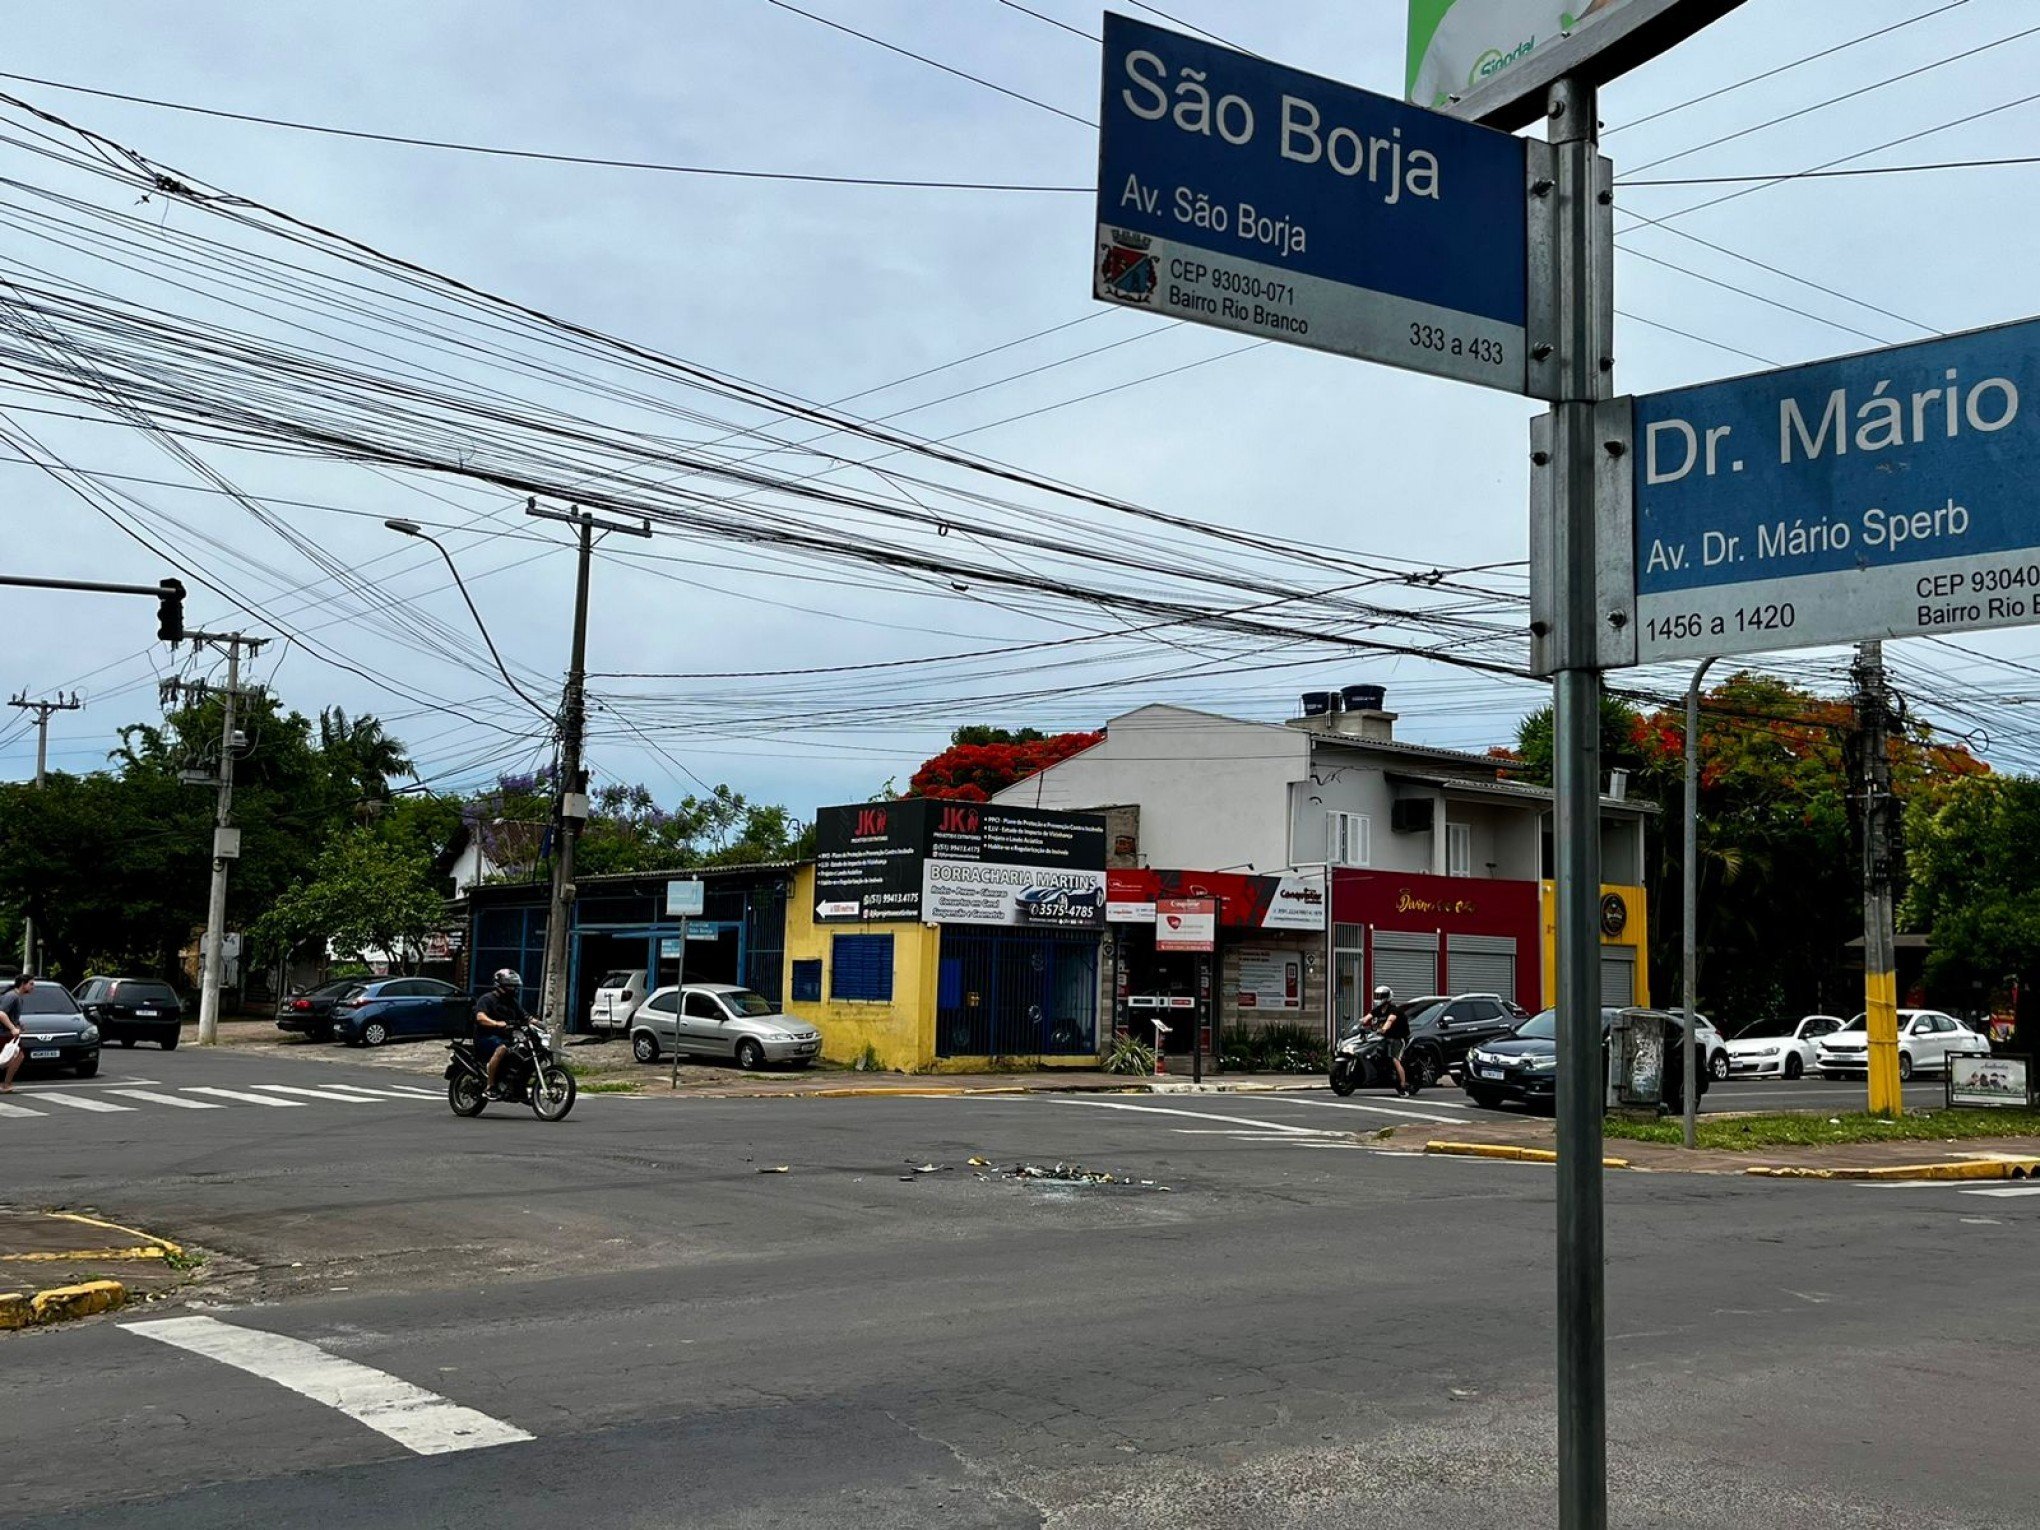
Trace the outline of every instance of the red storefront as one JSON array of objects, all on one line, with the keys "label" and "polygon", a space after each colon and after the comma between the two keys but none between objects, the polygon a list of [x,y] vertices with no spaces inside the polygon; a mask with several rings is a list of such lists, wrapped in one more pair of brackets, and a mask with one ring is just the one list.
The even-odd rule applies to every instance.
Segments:
[{"label": "red storefront", "polygon": [[1330,952],[1333,1035],[1346,1035],[1365,1009],[1374,986],[1390,985],[1400,999],[1435,993],[1495,992],[1534,1009],[1541,993],[1541,919],[1538,883],[1341,868],[1334,871]]}]

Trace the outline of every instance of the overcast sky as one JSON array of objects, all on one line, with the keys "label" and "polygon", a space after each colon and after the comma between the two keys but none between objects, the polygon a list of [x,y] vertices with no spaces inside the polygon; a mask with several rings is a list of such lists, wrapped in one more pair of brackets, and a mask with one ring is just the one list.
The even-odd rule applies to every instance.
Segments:
[{"label": "overcast sky", "polygon": [[[1088,296],[1094,209],[1088,196],[835,187],[544,164],[322,137],[1,81],[6,90],[203,179],[535,307],[810,400],[835,400],[1076,319],[1089,323],[845,406],[873,416],[976,389],[895,423],[1040,474],[1172,513],[1368,554],[1452,568],[1525,557],[1527,402],[1474,388],[1097,307]],[[102,90],[388,133],[624,159],[819,174],[1089,185],[1098,151],[1094,129],[757,0],[559,5],[366,0],[344,7],[109,3],[37,6],[4,55],[9,71]],[[1680,219],[1715,250],[1645,227],[1621,236],[1617,387],[1637,393],[2024,316],[2032,310],[2035,166],[1786,183]],[[601,778],[643,780],[665,799],[714,781],[806,813],[903,778],[963,722],[1087,726],[1154,698],[1279,719],[1309,685],[1384,681],[1406,737],[1473,748],[1506,741],[1540,693],[1405,659],[1320,658],[1308,667],[1215,669],[1181,681],[1043,696],[1044,676],[985,670],[898,682],[885,672],[718,688],[711,719],[675,681],[639,715],[657,750],[613,720],[654,682],[598,680],[612,707],[592,753]],[[716,548],[662,538],[655,565],[619,543],[597,566],[589,666],[603,672],[793,669],[910,658],[1116,626],[1104,613],[1012,611],[975,591],[822,586]],[[1751,0],[1725,22],[1604,93],[1605,149],[1621,173],[2040,24],[2021,0]],[[565,661],[573,560],[528,539],[510,497],[470,486],[201,446],[199,452],[322,547],[453,628],[469,621],[437,558],[381,528],[382,515],[487,526],[449,539],[497,640],[520,674],[556,689]],[[291,706],[384,714],[433,778],[460,787],[538,757],[540,724],[471,660],[399,647],[381,625],[340,622],[323,636],[354,665],[436,697],[474,700],[481,727],[282,644],[257,664]],[[53,766],[92,769],[121,725],[155,715],[153,612],[146,604],[0,591],[0,686],[36,694],[75,687],[89,703],[51,726]],[[2038,34],[1644,170],[1641,178],[1799,171],[2020,98],[2040,61]],[[1096,112],[1097,44],[995,0],[802,0],[811,10],[1083,118]],[[1270,57],[1376,90],[1401,92],[1403,9],[1389,0],[1183,0],[1164,9]],[[11,461],[0,472],[10,572],[151,583],[171,571],[46,475]],[[1917,708],[1960,731],[1983,724],[2000,764],[2039,759],[2003,698],[2040,679],[1917,641],[1892,649]],[[222,496],[135,487],[209,537],[268,566],[267,608],[307,624],[343,610],[304,555]],[[189,479],[123,426],[17,415],[75,467]],[[1888,149],[1859,163],[1903,163],[2030,153],[2040,101]],[[1946,13],[1646,124],[1636,120],[1862,34],[1936,10]],[[892,695],[921,703],[911,720],[789,727],[787,713],[862,707]],[[1639,185],[1619,205],[1662,217],[1736,188]],[[0,227],[0,257],[94,280],[86,265]],[[1160,642],[1121,648],[1106,677],[1187,665],[1196,656]],[[11,713],[0,725],[0,773],[32,772],[34,743]],[[2040,663],[2040,641],[2020,632],[1962,640],[1977,651]],[[50,167],[1,145],[6,179],[51,184]],[[1029,0],[1031,9],[1095,32],[1097,6]],[[1833,651],[1787,661],[1816,684],[1839,684]],[[263,627],[201,594],[193,622]],[[250,576],[196,541],[185,552],[235,582]],[[200,226],[194,210],[165,205],[163,226]]]}]

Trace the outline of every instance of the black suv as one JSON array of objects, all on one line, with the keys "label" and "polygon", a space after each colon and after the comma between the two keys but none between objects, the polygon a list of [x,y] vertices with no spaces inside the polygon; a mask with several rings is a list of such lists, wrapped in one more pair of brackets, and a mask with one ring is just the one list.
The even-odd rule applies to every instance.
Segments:
[{"label": "black suv", "polygon": [[73,996],[81,1012],[99,1027],[103,1040],[131,1048],[139,1041],[153,1041],[164,1050],[174,1050],[178,1044],[184,1004],[170,985],[156,979],[91,977],[74,989]]},{"label": "black suv", "polygon": [[1498,995],[1489,993],[1436,998],[1407,1010],[1411,1033],[1404,1059],[1406,1068],[1421,1067],[1424,1086],[1434,1084],[1449,1071],[1462,1068],[1469,1051],[1477,1045],[1512,1034],[1524,1017]]}]

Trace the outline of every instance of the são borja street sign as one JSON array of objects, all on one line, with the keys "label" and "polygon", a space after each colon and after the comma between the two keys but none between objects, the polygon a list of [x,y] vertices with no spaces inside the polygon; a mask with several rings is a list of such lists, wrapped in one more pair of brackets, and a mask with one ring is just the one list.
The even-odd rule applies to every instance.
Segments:
[{"label": "s\u00e3o borja street sign", "polygon": [[1528,391],[1527,151],[1524,140],[1116,15],[1106,15],[1094,295],[1101,299],[1171,317],[1522,393]]}]

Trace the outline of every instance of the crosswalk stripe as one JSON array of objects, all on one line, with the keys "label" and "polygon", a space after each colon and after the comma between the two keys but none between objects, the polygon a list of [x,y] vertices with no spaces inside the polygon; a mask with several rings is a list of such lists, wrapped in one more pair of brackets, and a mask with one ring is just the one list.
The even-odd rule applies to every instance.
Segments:
[{"label": "crosswalk stripe", "polygon": [[12,1104],[0,1103],[0,1117],[36,1117],[43,1116],[44,1112]]},{"label": "crosswalk stripe", "polygon": [[219,1097],[245,1103],[282,1108],[301,1108],[305,1102],[278,1098],[214,1086],[188,1086],[187,1092]]},{"label": "crosswalk stripe", "polygon": [[532,1434],[368,1366],[334,1356],[308,1342],[198,1315],[125,1324],[127,1331],[202,1356],[272,1382],[333,1409],[420,1455],[442,1454],[532,1440]]},{"label": "crosswalk stripe", "polygon": [[1969,1189],[1962,1190],[1962,1194],[2000,1198],[2017,1198],[2040,1196],[2040,1185],[2020,1185]]},{"label": "crosswalk stripe", "polygon": [[383,1088],[340,1083],[318,1086],[323,1089],[346,1092],[351,1095],[377,1100],[386,1099],[399,1099],[408,1100],[424,1098],[437,1099],[437,1094],[416,1093],[388,1088]]},{"label": "crosswalk stripe", "polygon": [[375,1103],[372,1098],[361,1095],[352,1095],[325,1090],[275,1084],[257,1084],[252,1087],[260,1090],[344,1103]]},{"label": "crosswalk stripe", "polygon": [[86,1097],[56,1092],[40,1092],[37,1097],[41,1101],[55,1103],[90,1112],[131,1112],[134,1107]]},{"label": "crosswalk stripe", "polygon": [[180,1108],[198,1110],[209,1110],[225,1108],[209,1102],[187,1099],[180,1096],[133,1088],[124,1088],[107,1091],[124,1097]]},{"label": "crosswalk stripe", "polygon": [[1405,1119],[1447,1124],[1456,1124],[1463,1119],[1458,1117],[1356,1101],[1341,1101],[1319,1100],[1290,1096],[1276,1096],[1286,1104],[1366,1111]]},{"label": "crosswalk stripe", "polygon": [[1169,1107],[1139,1105],[1121,1102],[1075,1099],[1056,1099],[1056,1104],[1170,1115],[1258,1128],[1281,1133],[1300,1135],[1318,1135],[1315,1129],[1256,1119]]}]

